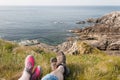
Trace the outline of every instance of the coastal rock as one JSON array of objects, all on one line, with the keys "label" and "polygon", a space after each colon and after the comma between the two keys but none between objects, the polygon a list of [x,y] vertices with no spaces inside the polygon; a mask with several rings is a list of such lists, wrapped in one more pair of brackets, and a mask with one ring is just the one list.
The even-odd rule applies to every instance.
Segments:
[{"label": "coastal rock", "polygon": [[83,21],[78,21],[80,22],[76,22],[76,24],[85,24],[87,22]]},{"label": "coastal rock", "polygon": [[100,51],[95,48],[91,46],[84,42],[80,41],[75,41],[72,46],[72,47],[68,49],[65,53],[66,54],[76,55],[81,54],[90,54],[96,51],[97,52],[98,52]]},{"label": "coastal rock", "polygon": [[100,41],[97,45],[96,47],[101,50],[106,50],[109,44],[109,41],[107,40],[102,40],[104,41]]},{"label": "coastal rock", "polygon": [[25,40],[18,43],[20,45],[26,46],[35,45],[41,43],[37,40]]},{"label": "coastal rock", "polygon": [[56,46],[52,46],[44,43],[40,43],[36,45],[33,45],[37,47],[38,47],[43,50],[47,52],[53,52],[57,51],[56,48]]},{"label": "coastal rock", "polygon": [[79,33],[83,30],[81,29],[75,28],[77,29],[68,30],[68,32],[75,33]]},{"label": "coastal rock", "polygon": [[73,43],[73,41],[67,41],[63,43],[58,45],[57,47],[56,45],[56,49],[57,51],[56,52],[62,51],[65,52],[72,47]]},{"label": "coastal rock", "polygon": [[79,37],[79,40],[96,40],[97,38],[92,36],[82,35]]},{"label": "coastal rock", "polygon": [[98,19],[98,23],[106,24],[110,26],[117,27],[119,26],[120,27],[119,23],[120,24],[119,20],[120,22],[120,11],[115,11],[117,12],[112,12],[108,14],[107,14],[104,16]]},{"label": "coastal rock", "polygon": [[96,23],[97,20],[93,18],[88,18],[86,21],[89,23]]},{"label": "coastal rock", "polygon": [[93,18],[92,20],[90,19],[87,20],[91,22],[95,21],[97,22],[92,26],[88,27],[87,27],[81,30],[83,31],[79,32],[82,34],[86,34],[87,35],[95,33],[98,34],[119,34],[120,36],[120,11],[116,12],[113,12],[106,15],[100,18],[94,20]]},{"label": "coastal rock", "polygon": [[[120,53],[120,41],[119,43],[120,39],[120,11],[115,11],[117,12],[112,12],[103,16],[99,18],[93,19],[95,18],[90,18],[86,20],[86,22],[91,23],[92,23],[94,24],[87,27],[83,28],[85,29],[80,29],[80,31],[76,33],[80,35],[76,35],[77,37],[79,36],[79,39],[82,40],[86,41],[89,44],[96,47],[101,50],[106,51],[106,49],[109,53],[109,50],[115,50]],[[73,31],[75,30],[71,31],[75,33],[78,30]]]},{"label": "coastal rock", "polygon": [[[37,46],[48,51],[52,51],[58,53],[56,52],[62,51],[66,54],[75,54],[73,55],[80,54],[89,54],[93,52],[91,51],[97,50],[93,47],[95,47],[99,49],[104,51],[108,51],[109,53],[109,50],[117,50],[117,54],[118,53],[120,52],[120,12],[113,12],[111,13],[106,15],[100,18],[94,19],[96,20],[92,19],[89,19],[88,22],[94,22],[94,25],[87,27],[86,27],[83,29],[79,29],[77,28],[72,30],[68,30],[68,31],[76,34],[77,32],[77,38],[73,39],[73,37],[69,38],[68,41],[64,42],[63,43],[58,45],[59,46],[52,46],[42,43],[38,44]],[[89,46],[90,44],[92,46]],[[87,45],[88,43],[89,45]],[[79,40],[81,41],[78,41]]]},{"label": "coastal rock", "polygon": [[120,50],[120,41],[116,41],[118,42],[111,43],[108,47],[107,49],[110,50]]}]

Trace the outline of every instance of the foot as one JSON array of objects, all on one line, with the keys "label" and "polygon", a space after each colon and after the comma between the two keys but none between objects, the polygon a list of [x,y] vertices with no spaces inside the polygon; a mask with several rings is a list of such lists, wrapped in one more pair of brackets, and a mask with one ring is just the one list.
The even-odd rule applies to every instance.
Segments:
[{"label": "foot", "polygon": [[34,71],[32,75],[31,80],[37,80],[40,76],[42,72],[41,67],[39,66],[37,66]]},{"label": "foot", "polygon": [[28,55],[25,60],[25,70],[29,73],[31,74],[35,63],[34,57],[32,55]]},{"label": "foot", "polygon": [[70,69],[66,66],[66,58],[65,54],[61,51],[62,52],[57,53],[57,67],[61,65],[64,67],[64,76],[66,76],[70,73]]},{"label": "foot", "polygon": [[61,64],[66,64],[66,56],[65,55],[62,51],[56,54],[58,55],[56,56],[57,60],[57,65],[59,66]]},{"label": "foot", "polygon": [[[66,64],[61,64],[64,68],[64,73],[63,74],[64,76],[68,76],[70,72],[70,70],[67,66]],[[60,65],[59,64],[59,66],[60,66]]]},{"label": "foot", "polygon": [[25,68],[22,75],[18,80],[30,80],[31,74],[34,66],[35,60],[34,62],[34,57],[30,55],[28,55],[25,60]]}]

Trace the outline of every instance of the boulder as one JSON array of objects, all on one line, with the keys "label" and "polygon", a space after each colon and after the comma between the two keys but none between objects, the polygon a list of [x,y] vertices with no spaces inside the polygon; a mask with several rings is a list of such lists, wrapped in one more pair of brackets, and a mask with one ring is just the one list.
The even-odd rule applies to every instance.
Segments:
[{"label": "boulder", "polygon": [[120,50],[120,40],[118,41],[117,41],[113,43],[112,43],[108,46],[107,50]]},{"label": "boulder", "polygon": [[[110,25],[113,27],[118,27],[119,25],[120,28],[120,11],[115,11],[117,12],[112,12],[103,16],[103,17],[96,19],[98,20],[98,24],[99,23]],[[118,26],[116,26],[117,24]]]},{"label": "boulder", "polygon": [[73,43],[73,41],[65,41],[67,42],[62,42],[64,43],[57,45],[59,46],[56,46],[57,51],[56,52],[62,51],[65,52],[70,48],[72,47]]},{"label": "boulder", "polygon": [[95,23],[96,21],[96,19],[92,18],[88,18],[86,21],[89,23]]},{"label": "boulder", "polygon": [[68,32],[75,33],[79,33],[83,30],[82,29],[74,28],[76,29],[68,30]]},{"label": "boulder", "polygon": [[93,47],[82,41],[75,41],[70,49],[69,49],[64,53],[67,54],[75,55],[82,54],[86,54],[99,53],[99,50]]},{"label": "boulder", "polygon": [[80,22],[76,22],[76,24],[85,24],[87,22],[83,21],[78,21]]},{"label": "boulder", "polygon": [[109,41],[107,40],[102,40],[104,41],[100,41],[96,47],[101,50],[106,50],[109,44]]}]

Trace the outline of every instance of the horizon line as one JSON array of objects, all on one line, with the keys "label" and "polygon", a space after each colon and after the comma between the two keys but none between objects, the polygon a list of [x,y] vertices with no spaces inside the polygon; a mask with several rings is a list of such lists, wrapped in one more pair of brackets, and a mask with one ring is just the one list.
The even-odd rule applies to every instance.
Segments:
[{"label": "horizon line", "polygon": [[120,6],[120,5],[0,5],[1,6],[59,6],[57,7],[62,6]]}]

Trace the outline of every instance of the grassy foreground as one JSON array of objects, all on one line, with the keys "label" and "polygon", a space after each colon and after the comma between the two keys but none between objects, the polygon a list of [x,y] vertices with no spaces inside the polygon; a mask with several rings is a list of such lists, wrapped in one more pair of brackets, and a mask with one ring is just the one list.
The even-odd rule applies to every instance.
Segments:
[{"label": "grassy foreground", "polygon": [[[70,67],[71,72],[70,75],[64,80],[120,80],[120,57],[118,56],[114,56],[106,55],[101,52],[102,53],[95,54],[97,53],[87,54],[73,56],[71,55],[67,55],[67,62],[69,69]],[[34,55],[36,62],[36,66],[39,65],[42,67],[43,75],[41,76],[43,76],[51,71],[50,69],[50,65],[49,61],[51,57],[55,56],[55,54],[53,53],[46,53],[42,50],[36,47],[19,46],[13,43],[8,42],[1,40],[0,41],[0,80],[17,80],[19,76],[24,68],[24,60],[27,55],[30,54]]]}]

